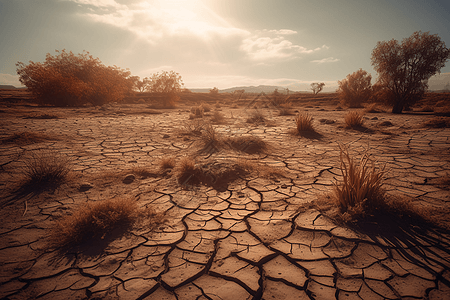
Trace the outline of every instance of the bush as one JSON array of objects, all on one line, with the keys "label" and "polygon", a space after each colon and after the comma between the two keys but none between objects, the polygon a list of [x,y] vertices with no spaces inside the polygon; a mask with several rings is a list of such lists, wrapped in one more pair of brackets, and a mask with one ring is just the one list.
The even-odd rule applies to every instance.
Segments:
[{"label": "bush", "polygon": [[135,201],[128,199],[118,199],[116,200],[106,200],[93,203],[88,203],[72,214],[64,217],[55,224],[52,231],[51,240],[54,246],[63,247],[73,247],[94,240],[104,239],[106,235],[111,234],[113,230],[118,229],[123,230],[130,229],[135,222],[138,216],[138,208]]},{"label": "bush", "polygon": [[382,179],[385,172],[384,167],[380,169],[375,168],[373,162],[370,162],[369,155],[365,153],[358,164],[350,156],[347,149],[341,147],[340,152],[340,168],[344,179],[340,185],[335,184],[334,190],[341,212],[348,212],[354,214],[362,215],[366,213],[372,213],[377,209],[384,205],[384,191],[382,188]]},{"label": "bush", "polygon": [[23,187],[30,189],[44,189],[50,187],[56,187],[65,181],[70,170],[70,159],[59,155],[56,153],[48,151],[39,151],[41,152],[33,153],[24,160],[24,167],[22,172],[25,180]]},{"label": "bush", "polygon": [[20,82],[26,86],[31,92],[39,103],[57,106],[81,106],[90,103],[94,105],[101,105],[110,102],[115,102],[120,101],[133,89],[133,82],[129,80],[130,72],[119,68],[115,66],[113,67],[103,65],[98,58],[94,58],[85,51],[77,56],[72,53],[63,50],[57,55],[53,56],[48,53],[44,63],[37,62],[31,62],[27,65],[21,62],[16,64]]},{"label": "bush", "polygon": [[355,129],[362,128],[364,122],[362,114],[356,111],[351,111],[347,113],[344,118],[346,125],[347,128],[351,128]]},{"label": "bush", "polygon": [[338,81],[339,87],[338,91],[339,97],[343,103],[353,108],[357,108],[362,107],[363,103],[369,100],[372,94],[371,75],[361,69],[351,74],[347,75],[346,80]]},{"label": "bush", "polygon": [[313,119],[310,115],[306,113],[306,114],[301,113],[296,116],[295,120],[297,132],[298,133],[300,134],[306,132],[315,132],[315,130],[312,124]]}]

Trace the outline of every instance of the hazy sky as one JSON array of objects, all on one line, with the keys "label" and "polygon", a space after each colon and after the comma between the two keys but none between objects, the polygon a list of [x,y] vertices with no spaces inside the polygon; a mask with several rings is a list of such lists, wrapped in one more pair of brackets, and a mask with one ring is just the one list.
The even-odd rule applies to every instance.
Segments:
[{"label": "hazy sky", "polygon": [[[450,0],[318,0],[312,1],[290,0],[66,0],[0,0],[0,84],[18,85],[15,62],[44,61],[46,53],[55,54],[55,49],[73,51],[76,55],[86,49],[106,65],[116,65],[122,68],[129,68],[133,75],[145,77],[162,70],[179,72],[187,88],[223,88],[248,85],[288,85],[295,90],[295,84],[324,81],[327,88],[336,87],[336,81],[361,68],[376,76],[370,62],[371,53],[377,42],[392,39],[402,40],[418,30],[438,35],[450,48]],[[440,72],[450,72],[450,61]]]}]

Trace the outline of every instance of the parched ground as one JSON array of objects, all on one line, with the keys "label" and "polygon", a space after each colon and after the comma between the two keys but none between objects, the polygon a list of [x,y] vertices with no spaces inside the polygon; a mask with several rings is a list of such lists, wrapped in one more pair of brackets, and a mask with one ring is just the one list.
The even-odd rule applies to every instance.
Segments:
[{"label": "parched ground", "polygon": [[[189,120],[191,105],[180,104],[176,109],[150,109],[147,104],[106,105],[100,108],[49,108],[26,105],[3,104],[0,108],[0,182],[1,186],[0,267],[0,299],[335,299],[450,299],[450,237],[449,230],[406,224],[370,231],[356,230],[337,223],[313,207],[314,201],[332,191],[333,185],[341,179],[339,145],[346,145],[357,160],[367,151],[378,165],[387,165],[385,187],[389,195],[409,198],[416,208],[435,213],[438,220],[449,221],[450,129],[425,127],[424,123],[437,118],[433,113],[419,112],[396,115],[384,112],[364,114],[366,130],[345,129],[344,116],[350,109],[338,109],[336,103],[321,101],[295,102],[292,111],[309,113],[318,134],[305,137],[292,134],[295,115],[280,116],[278,110],[261,99],[254,103],[246,100],[233,104],[220,103],[202,118]],[[47,246],[54,223],[89,203],[124,197],[155,211],[159,219],[155,226],[137,226],[105,243],[101,239],[92,241],[88,248],[93,251],[60,251]],[[17,192],[27,156],[43,151],[71,158],[72,169],[68,181],[53,189],[31,193]],[[235,149],[206,141],[203,129],[211,123],[219,140],[232,137],[261,138],[268,146],[264,152],[251,154],[245,142]],[[180,182],[177,176],[179,162],[186,157],[207,173],[209,179],[195,185],[187,179]],[[164,172],[160,170],[161,159],[173,158],[175,168]],[[262,113],[267,122],[253,124],[246,121],[255,112]],[[253,166],[252,172],[239,173],[235,167],[245,163]],[[215,109],[224,115],[224,121],[217,123],[211,122]]]}]

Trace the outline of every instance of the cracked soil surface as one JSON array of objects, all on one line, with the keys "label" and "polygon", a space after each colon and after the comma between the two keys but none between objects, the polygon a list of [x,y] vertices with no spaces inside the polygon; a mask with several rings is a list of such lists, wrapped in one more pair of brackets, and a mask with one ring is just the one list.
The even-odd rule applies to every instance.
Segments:
[{"label": "cracked soil surface", "polygon": [[[269,145],[265,153],[253,154],[225,149],[199,152],[200,137],[185,132],[190,108],[184,106],[154,114],[142,103],[91,108],[64,109],[35,107],[1,108],[0,137],[3,141],[12,134],[26,131],[45,135],[45,139],[33,142],[0,144],[1,212],[0,245],[0,299],[352,299],[450,299],[450,236],[447,230],[426,230],[414,226],[393,228],[389,234],[378,232],[360,232],[338,224],[308,204],[332,190],[333,184],[341,180],[338,143],[347,145],[354,156],[359,158],[367,149],[378,164],[387,164],[385,187],[389,195],[407,195],[416,205],[436,209],[449,207],[449,187],[437,181],[450,171],[450,128],[425,128],[421,124],[434,116],[423,114],[394,115],[387,113],[365,114],[368,133],[343,128],[346,111],[323,105],[294,107],[312,115],[319,137],[307,138],[288,133],[294,126],[294,116],[280,116],[271,108],[260,109],[271,124],[247,124],[246,120],[252,108],[222,107],[225,123],[213,125],[219,136],[257,136]],[[128,197],[140,205],[164,214],[164,221],[152,229],[141,227],[116,237],[95,253],[71,251],[63,254],[46,246],[49,230],[57,220],[87,203],[117,197]],[[210,185],[184,186],[170,173],[163,176],[140,176],[132,171],[141,168],[158,171],[161,158],[174,157],[176,161],[185,156],[194,157],[197,165],[223,168],[241,159],[283,171],[285,176],[260,176],[249,173],[216,188]],[[71,179],[54,190],[17,197],[9,192],[10,186],[20,175],[24,155],[42,149],[55,151],[72,159],[73,169]],[[55,115],[59,118],[38,118],[45,114]],[[129,181],[122,180],[130,174],[134,174]]]}]

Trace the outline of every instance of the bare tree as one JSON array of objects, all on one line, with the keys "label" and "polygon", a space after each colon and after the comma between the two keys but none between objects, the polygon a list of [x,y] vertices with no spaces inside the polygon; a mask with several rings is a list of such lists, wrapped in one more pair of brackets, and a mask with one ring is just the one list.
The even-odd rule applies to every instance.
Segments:
[{"label": "bare tree", "polygon": [[321,90],[322,92],[322,90],[325,85],[326,84],[322,82],[320,83],[311,83],[311,88],[313,92],[314,95],[317,95]]},{"label": "bare tree", "polygon": [[403,109],[413,104],[418,100],[422,98],[424,93],[428,87],[428,79],[440,71],[450,56],[450,49],[446,48],[445,44],[438,35],[431,35],[427,32],[423,33],[420,31],[414,33],[408,38],[404,39],[401,43],[394,39],[387,41],[378,42],[372,53],[372,64],[378,73],[378,83],[384,90],[387,101],[392,107],[392,113],[401,113]]},{"label": "bare tree", "polygon": [[342,102],[347,105],[351,107],[362,107],[362,103],[368,100],[371,96],[372,92],[371,80],[372,76],[365,71],[360,69],[352,74],[347,75],[347,77],[341,81],[338,81],[339,86],[338,90],[339,96]]}]

